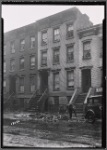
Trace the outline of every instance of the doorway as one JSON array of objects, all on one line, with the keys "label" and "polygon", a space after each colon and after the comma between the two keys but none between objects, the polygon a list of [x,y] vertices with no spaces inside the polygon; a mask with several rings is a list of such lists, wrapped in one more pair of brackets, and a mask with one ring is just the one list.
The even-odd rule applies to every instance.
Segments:
[{"label": "doorway", "polygon": [[43,93],[45,90],[46,89],[48,88],[48,72],[46,71],[42,71],[41,74],[41,78],[40,91]]},{"label": "doorway", "polygon": [[88,92],[88,91],[91,86],[91,69],[83,69],[82,72],[82,92],[84,93]]},{"label": "doorway", "polygon": [[10,76],[9,79],[9,92],[10,94],[15,93],[16,93],[16,77],[14,76]]}]

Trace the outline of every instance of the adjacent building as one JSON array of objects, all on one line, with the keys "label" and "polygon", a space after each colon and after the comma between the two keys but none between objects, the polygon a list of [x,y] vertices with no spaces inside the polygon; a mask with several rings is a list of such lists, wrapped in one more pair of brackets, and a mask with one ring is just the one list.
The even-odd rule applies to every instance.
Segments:
[{"label": "adjacent building", "polygon": [[16,100],[22,108],[23,107],[29,102],[29,100],[35,91],[37,87],[37,57],[38,53],[37,48],[37,33],[36,24],[34,23],[31,24],[18,29],[8,32],[4,34],[4,82],[3,82],[5,97],[6,99],[12,96],[15,96],[14,100]]},{"label": "adjacent building", "polygon": [[[77,8],[72,8],[40,20],[34,23],[24,27],[15,30],[5,34],[4,47],[4,91],[9,95],[14,92],[17,98],[17,99],[24,108],[28,103],[28,106],[34,92],[38,90],[41,100],[43,95],[47,94],[46,101],[44,106],[48,105],[48,109],[53,108],[58,109],[59,105],[65,105],[69,102],[78,101],[78,96],[80,97],[85,94],[85,96],[82,100],[82,102],[86,101],[87,95],[94,94],[100,90],[102,86],[102,37],[102,25],[93,25],[89,18],[86,14],[82,14]],[[33,97],[34,101],[38,99]],[[44,91],[48,91],[46,94]]]}]

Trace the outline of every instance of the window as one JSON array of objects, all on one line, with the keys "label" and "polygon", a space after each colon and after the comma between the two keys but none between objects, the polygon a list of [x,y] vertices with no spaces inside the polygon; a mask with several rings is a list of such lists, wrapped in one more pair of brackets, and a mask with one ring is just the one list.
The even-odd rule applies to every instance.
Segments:
[{"label": "window", "polygon": [[22,93],[24,93],[24,77],[20,77],[19,80],[19,91]]},{"label": "window", "polygon": [[10,61],[10,71],[14,71],[15,69],[15,61],[16,60],[12,59]]},{"label": "window", "polygon": [[73,46],[68,46],[67,49],[67,61],[68,63],[73,61],[74,59],[74,46],[72,45]]},{"label": "window", "polygon": [[6,80],[3,81],[3,87],[5,93],[6,91]]},{"label": "window", "polygon": [[24,57],[20,58],[20,70],[23,70],[24,68]]},{"label": "window", "polygon": [[55,48],[53,52],[53,64],[59,64],[60,63],[60,59],[59,56],[60,58],[59,53],[59,48]]},{"label": "window", "polygon": [[25,47],[25,40],[21,40],[21,51],[24,51]]},{"label": "window", "polygon": [[4,57],[6,54],[6,45],[4,45]]},{"label": "window", "polygon": [[6,71],[6,62],[4,60],[4,74]]},{"label": "window", "polygon": [[83,59],[90,59],[91,57],[91,41],[87,41],[83,43]]},{"label": "window", "polygon": [[67,88],[70,89],[74,89],[74,71],[73,70],[71,71],[67,71]]},{"label": "window", "polygon": [[55,29],[54,30],[54,41],[60,41],[60,32],[59,28]]},{"label": "window", "polygon": [[31,70],[33,68],[35,68],[35,56],[30,56],[30,66]]},{"label": "window", "polygon": [[53,87],[55,91],[56,89],[56,91],[60,89],[60,85],[59,76],[59,72],[57,72],[53,74]]},{"label": "window", "polygon": [[31,42],[30,40],[31,44],[30,42],[30,47],[32,50],[35,46],[35,37],[31,37]]},{"label": "window", "polygon": [[30,77],[30,92],[34,92],[35,90],[35,76],[33,75],[31,76]]},{"label": "window", "polygon": [[74,31],[73,26],[74,25],[70,24],[68,25],[67,26],[67,38],[69,38],[73,37],[73,29]]},{"label": "window", "polygon": [[15,46],[14,42],[11,42],[11,53],[15,53]]},{"label": "window", "polygon": [[47,52],[45,51],[41,53],[42,57],[41,60],[41,64],[42,66],[46,66],[47,64]]},{"label": "window", "polygon": [[42,33],[42,44],[47,44],[47,31],[46,31]]}]

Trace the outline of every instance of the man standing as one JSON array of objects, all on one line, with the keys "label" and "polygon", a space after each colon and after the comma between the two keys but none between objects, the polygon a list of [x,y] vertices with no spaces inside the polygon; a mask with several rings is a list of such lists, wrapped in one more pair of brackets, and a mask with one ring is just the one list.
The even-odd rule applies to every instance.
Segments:
[{"label": "man standing", "polygon": [[69,104],[68,107],[68,111],[70,119],[72,119],[72,114],[74,111],[75,116],[77,117],[77,116],[74,105],[73,104]]}]

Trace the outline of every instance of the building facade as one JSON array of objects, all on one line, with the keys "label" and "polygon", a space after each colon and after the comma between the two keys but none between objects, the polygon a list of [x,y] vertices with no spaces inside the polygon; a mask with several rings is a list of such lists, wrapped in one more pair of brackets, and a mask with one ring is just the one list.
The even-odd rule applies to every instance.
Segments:
[{"label": "building facade", "polygon": [[91,91],[90,94],[94,94],[96,90],[100,90],[102,86],[102,25],[93,25],[89,18],[86,14],[82,14],[77,8],[73,8],[48,17],[43,19],[39,20],[33,24],[15,30],[5,34],[4,47],[4,88],[6,92],[10,94],[13,92],[17,94],[17,100],[21,101],[23,107],[27,102],[28,106],[33,93],[38,89],[41,98],[47,89],[48,93],[48,96],[46,100],[46,105],[48,105],[48,110],[52,106],[57,109],[61,105],[66,105],[69,101],[73,101],[74,97],[77,95],[84,93],[89,95],[89,91],[91,87]]},{"label": "building facade", "polygon": [[81,93],[87,93],[90,87],[101,87],[101,76],[102,70],[99,68],[100,64],[100,55],[101,47],[102,29],[102,25],[93,26],[89,19],[87,15],[80,13],[78,9],[74,8],[60,13],[41,20],[37,22],[39,27],[38,32],[38,68],[39,74],[38,79],[39,83],[38,84],[38,88],[43,92],[47,87],[49,92],[49,103],[58,105],[67,104],[73,95],[75,89],[79,89]]},{"label": "building facade", "polygon": [[33,23],[31,24],[18,29],[5,33],[4,38],[4,81],[3,83],[5,96],[8,100],[9,96],[12,100],[11,96],[13,95],[15,96],[14,100],[16,100],[19,104],[22,107],[26,107],[27,103],[28,103],[30,98],[35,91],[37,87],[37,31],[35,23]]}]

